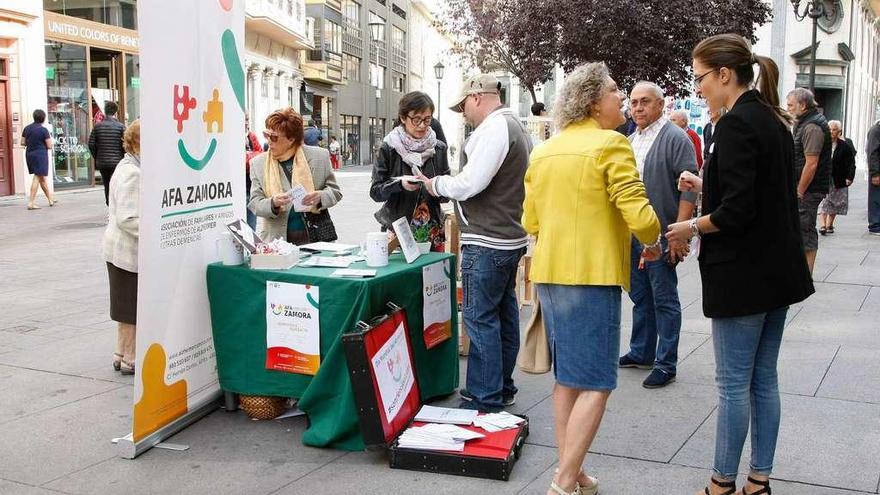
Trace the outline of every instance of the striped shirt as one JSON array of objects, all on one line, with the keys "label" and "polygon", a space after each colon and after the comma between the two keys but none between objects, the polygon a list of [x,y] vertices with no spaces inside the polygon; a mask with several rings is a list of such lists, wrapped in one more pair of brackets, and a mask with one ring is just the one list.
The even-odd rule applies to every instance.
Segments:
[{"label": "striped shirt", "polygon": [[640,177],[644,175],[645,160],[661,130],[668,120],[661,116],[659,119],[644,129],[637,129],[633,136],[631,142],[635,156]]}]

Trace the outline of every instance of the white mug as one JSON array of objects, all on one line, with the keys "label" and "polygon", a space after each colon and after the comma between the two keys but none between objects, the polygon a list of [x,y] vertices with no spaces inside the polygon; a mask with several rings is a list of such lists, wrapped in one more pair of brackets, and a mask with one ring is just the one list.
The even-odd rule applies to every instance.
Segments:
[{"label": "white mug", "polygon": [[384,232],[373,232],[367,234],[365,248],[367,266],[374,267],[383,267],[388,265],[388,235]]},{"label": "white mug", "polygon": [[231,232],[226,231],[220,233],[215,241],[219,257],[224,265],[239,265],[244,262],[242,246],[235,240]]}]

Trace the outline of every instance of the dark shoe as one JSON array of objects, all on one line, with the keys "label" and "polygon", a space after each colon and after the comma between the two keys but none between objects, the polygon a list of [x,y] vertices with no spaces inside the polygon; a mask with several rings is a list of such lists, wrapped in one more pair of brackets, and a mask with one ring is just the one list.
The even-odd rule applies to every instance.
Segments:
[{"label": "dark shoe", "polygon": [[834,234],[835,232],[835,230],[833,226],[831,226],[826,229],[828,234]]},{"label": "dark shoe", "polygon": [[[822,227],[818,229],[818,233],[823,236],[825,236],[828,232],[829,234],[829,230],[824,227]],[[833,230],[832,231],[833,233]]]},{"label": "dark shoe", "polygon": [[880,231],[875,232],[873,231],[869,231],[869,235],[878,236],[880,236]]},{"label": "dark shoe", "polygon": [[135,362],[127,362],[123,359],[120,363],[120,370],[119,370],[122,375],[135,375]]},{"label": "dark shoe", "polygon": [[[717,480],[713,477],[711,479],[711,483],[716,486],[720,488],[728,488],[720,495],[734,495],[736,491],[735,481],[725,482]],[[708,486],[704,489],[705,495],[711,495],[711,492]]]},{"label": "dark shoe", "polygon": [[651,374],[647,377],[643,383],[644,388],[652,389],[661,388],[675,381],[676,375],[674,374],[670,374],[658,369],[654,369]]},{"label": "dark shoe", "polygon": [[[464,401],[471,402],[475,401],[475,396],[465,389],[460,389],[459,394]],[[514,405],[516,401],[515,399],[515,395],[511,395],[509,396],[503,396],[502,403],[504,407],[508,407]]]},{"label": "dark shoe", "polygon": [[625,355],[619,358],[619,368],[628,368],[649,369],[653,369],[653,363],[641,363],[636,361],[629,357],[629,355]]},{"label": "dark shoe", "polygon": [[123,355],[118,353],[114,353],[114,357],[112,361],[113,369],[116,371],[120,371],[121,367],[121,363],[123,358]]},{"label": "dark shoe", "polygon": [[742,494],[745,495],[771,495],[771,491],[770,484],[769,480],[765,481],[758,480],[753,478],[750,475],[748,478],[748,482],[761,487],[762,488],[757,491],[749,493],[743,487]]}]

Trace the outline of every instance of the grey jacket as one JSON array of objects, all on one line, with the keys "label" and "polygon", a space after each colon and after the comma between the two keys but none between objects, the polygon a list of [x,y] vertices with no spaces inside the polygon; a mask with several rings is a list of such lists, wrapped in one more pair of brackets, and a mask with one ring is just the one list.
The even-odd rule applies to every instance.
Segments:
[{"label": "grey jacket", "polygon": [[[683,171],[689,171],[698,175],[696,157],[693,144],[685,131],[678,127],[670,121],[662,127],[646,157],[642,180],[644,182],[649,199],[661,223],[662,232],[666,231],[668,225],[677,221],[680,200],[684,200],[692,203],[696,202],[696,193],[683,193],[678,190],[678,179]],[[636,134],[629,136],[631,142]]]},{"label": "grey jacket", "polygon": [[[247,207],[258,217],[257,224],[257,234],[265,241],[269,241],[279,238],[286,239],[287,233],[288,217],[292,210],[289,208],[281,210],[276,214],[272,210],[271,197],[267,197],[263,189],[263,179],[268,153],[264,153],[252,158],[250,170],[251,178],[250,200]],[[321,209],[327,209],[338,203],[342,199],[342,194],[335,177],[331,164],[328,150],[320,147],[304,145],[303,150],[311,171],[316,191],[321,191]],[[289,190],[292,185],[282,170],[281,179],[283,190]]]}]

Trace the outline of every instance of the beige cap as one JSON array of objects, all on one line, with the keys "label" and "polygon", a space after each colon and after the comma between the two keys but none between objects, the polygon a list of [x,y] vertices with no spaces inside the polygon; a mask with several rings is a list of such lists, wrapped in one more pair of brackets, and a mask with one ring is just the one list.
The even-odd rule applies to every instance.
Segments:
[{"label": "beige cap", "polygon": [[458,97],[454,100],[454,104],[449,107],[452,111],[460,113],[463,111],[463,104],[468,96],[483,93],[491,93],[500,94],[501,88],[501,84],[497,78],[489,74],[478,74],[467,79],[462,86]]}]

